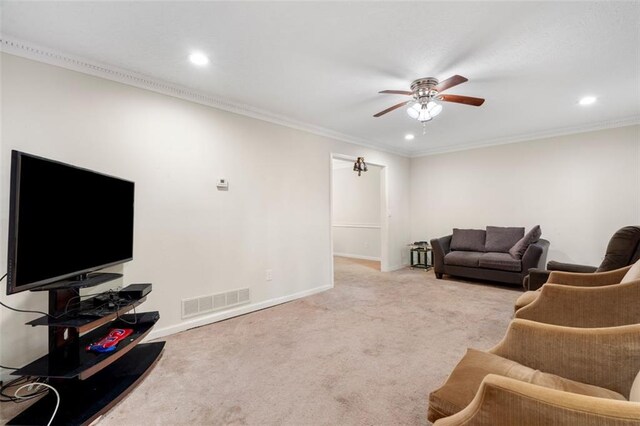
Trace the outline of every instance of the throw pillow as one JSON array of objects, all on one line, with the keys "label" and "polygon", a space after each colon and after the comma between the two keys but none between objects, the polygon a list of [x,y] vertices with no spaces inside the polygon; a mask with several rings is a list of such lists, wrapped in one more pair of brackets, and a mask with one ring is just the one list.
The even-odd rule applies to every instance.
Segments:
[{"label": "throw pillow", "polygon": [[450,250],[483,252],[485,244],[485,236],[486,232],[484,230],[466,229],[462,229],[454,228],[450,248],[452,249]]},{"label": "throw pillow", "polygon": [[517,259],[521,259],[526,251],[529,245],[538,241],[542,235],[540,226],[536,225],[522,238],[515,243],[513,247],[509,250],[509,254],[513,257]]},{"label": "throw pillow", "polygon": [[524,236],[524,227],[500,227],[486,226],[486,233],[485,252],[495,252],[508,253],[510,249],[514,246],[514,244]]},{"label": "throw pillow", "polygon": [[633,265],[627,272],[621,281],[621,283],[625,283],[633,281],[638,280],[640,279],[640,260],[636,261]]}]

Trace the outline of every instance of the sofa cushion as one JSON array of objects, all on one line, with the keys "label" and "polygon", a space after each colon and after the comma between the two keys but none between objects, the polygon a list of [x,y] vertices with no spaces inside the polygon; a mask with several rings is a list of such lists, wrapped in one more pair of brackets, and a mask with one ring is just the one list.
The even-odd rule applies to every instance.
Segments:
[{"label": "sofa cushion", "polygon": [[466,354],[454,369],[444,385],[429,395],[429,402],[428,419],[432,422],[440,418],[450,416],[464,409],[473,399],[484,377],[489,374],[496,374],[549,388],[583,395],[616,400],[626,400],[624,396],[611,390],[566,379],[559,376],[539,371],[493,354],[472,349],[468,349]]},{"label": "sofa cushion", "polygon": [[444,263],[447,265],[457,266],[474,267],[478,267],[480,259],[484,253],[479,252],[463,251],[452,251],[445,255],[444,259]]},{"label": "sofa cushion", "polygon": [[509,250],[509,254],[517,259],[521,259],[529,246],[529,245],[538,241],[542,235],[540,226],[536,225],[526,234],[519,240]]},{"label": "sofa cushion", "polygon": [[522,269],[522,261],[518,259],[513,258],[509,253],[502,253],[493,252],[489,253],[485,253],[480,257],[478,265],[482,268],[494,269],[507,271],[520,272]]},{"label": "sofa cushion", "polygon": [[463,229],[454,228],[450,248],[453,250],[470,251],[483,252],[485,245],[485,238],[486,232],[485,230]]},{"label": "sofa cushion", "polygon": [[487,252],[497,252],[508,253],[510,249],[514,246],[514,244],[524,237],[524,227],[500,227],[486,226],[486,239],[484,249]]}]

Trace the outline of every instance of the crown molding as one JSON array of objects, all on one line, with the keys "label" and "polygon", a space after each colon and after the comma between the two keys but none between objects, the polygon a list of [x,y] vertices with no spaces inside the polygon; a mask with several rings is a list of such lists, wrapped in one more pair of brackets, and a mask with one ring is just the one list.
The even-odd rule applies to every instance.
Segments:
[{"label": "crown molding", "polygon": [[521,142],[640,124],[640,114],[619,119],[604,121],[581,126],[562,127],[543,131],[465,143],[452,146],[427,148],[419,150],[394,149],[387,146],[376,145],[366,140],[300,121],[215,96],[189,88],[128,70],[64,53],[5,35],[0,33],[0,51],[33,60],[151,91],[275,124],[386,153],[412,158]]},{"label": "crown molding", "polygon": [[295,120],[287,117],[221,98],[183,86],[121,68],[75,56],[11,37],[0,33],[0,51],[17,56],[79,72],[166,95],[260,120],[340,141],[364,147],[405,157],[410,157],[412,152],[373,144],[369,141],[311,124]]},{"label": "crown molding", "polygon": [[640,114],[619,119],[610,120],[579,126],[573,126],[551,129],[539,132],[534,132],[511,136],[467,143],[448,147],[436,147],[412,152],[411,158],[415,158],[433,155],[469,150],[488,147],[557,137],[594,131],[610,129],[635,125],[640,125]]}]

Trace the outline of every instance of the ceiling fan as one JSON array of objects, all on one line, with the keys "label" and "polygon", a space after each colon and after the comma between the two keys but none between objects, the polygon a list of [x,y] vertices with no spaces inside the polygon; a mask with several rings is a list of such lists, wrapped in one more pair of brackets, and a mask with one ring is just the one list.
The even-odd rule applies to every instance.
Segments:
[{"label": "ceiling fan", "polygon": [[459,103],[472,106],[480,106],[484,103],[485,99],[466,96],[447,94],[442,94],[443,91],[468,81],[468,79],[459,75],[455,75],[441,82],[437,79],[432,77],[422,78],[416,80],[411,83],[411,91],[393,90],[385,90],[378,92],[384,94],[396,94],[412,96],[411,100],[405,101],[388,108],[374,115],[374,117],[379,117],[385,114],[408,104],[411,104],[407,110],[408,115],[424,124],[432,119],[442,111],[442,106],[436,101]]}]

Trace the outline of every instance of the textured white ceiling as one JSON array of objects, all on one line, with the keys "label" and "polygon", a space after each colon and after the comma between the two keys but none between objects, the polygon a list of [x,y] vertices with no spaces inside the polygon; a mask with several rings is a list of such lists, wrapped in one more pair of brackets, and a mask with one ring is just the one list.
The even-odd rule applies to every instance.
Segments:
[{"label": "textured white ceiling", "polygon": [[[640,2],[176,2],[2,2],[2,35],[178,84],[215,97],[327,129],[384,149],[413,155],[523,139],[545,135],[640,121]],[[427,125],[426,132],[401,109],[375,119],[371,115],[405,99],[401,96],[376,94],[383,89],[407,90],[411,80],[430,75],[444,80],[454,74],[466,76],[470,81],[446,92],[487,98],[482,108],[446,103],[442,114]],[[211,63],[206,68],[195,68],[186,58],[194,48],[210,55]],[[588,94],[598,96],[599,102],[587,108],[577,106],[578,98]],[[413,141],[404,140],[405,133],[417,134]]]}]

